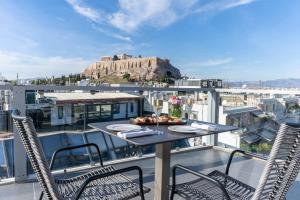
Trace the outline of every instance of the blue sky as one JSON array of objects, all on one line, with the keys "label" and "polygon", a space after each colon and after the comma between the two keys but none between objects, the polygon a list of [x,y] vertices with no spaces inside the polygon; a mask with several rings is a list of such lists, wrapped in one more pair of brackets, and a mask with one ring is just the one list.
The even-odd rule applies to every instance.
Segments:
[{"label": "blue sky", "polygon": [[148,56],[157,56],[170,59],[172,64],[180,69],[182,73],[190,76],[202,78],[221,78],[227,80],[265,80],[281,78],[300,78],[300,1],[296,0],[165,0],[47,0],[39,1],[34,0],[0,0],[0,73],[10,79],[15,78],[18,71],[20,78],[41,77],[81,72],[85,67],[94,62],[104,55],[113,55],[119,53]]}]

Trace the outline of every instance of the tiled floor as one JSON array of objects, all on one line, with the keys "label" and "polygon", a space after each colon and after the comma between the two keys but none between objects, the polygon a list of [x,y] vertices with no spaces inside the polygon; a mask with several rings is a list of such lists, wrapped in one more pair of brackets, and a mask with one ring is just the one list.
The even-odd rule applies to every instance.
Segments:
[{"label": "tiled floor", "polygon": [[[224,170],[229,154],[225,152],[213,149],[208,149],[204,150],[198,150],[181,153],[176,154],[172,155],[172,161],[171,165],[178,163],[193,169],[199,171],[206,173],[216,169]],[[263,162],[243,159],[239,159],[233,163],[232,168],[231,175],[246,183],[255,187],[257,184],[264,165]],[[0,199],[7,200],[33,200],[37,199],[40,189],[38,183],[28,183],[24,184],[12,184],[8,185],[0,186]],[[152,158],[129,162],[123,164],[119,164],[118,167],[120,168],[132,165],[138,165],[143,168],[144,176],[144,181],[146,186],[153,188],[154,174],[154,159]],[[297,181],[289,192],[287,200],[298,200],[300,195],[300,178],[298,183]],[[188,180],[192,177],[186,174],[179,174],[179,180]],[[153,199],[153,189],[150,193],[146,194],[146,199]],[[135,175],[129,174],[133,176]]]}]

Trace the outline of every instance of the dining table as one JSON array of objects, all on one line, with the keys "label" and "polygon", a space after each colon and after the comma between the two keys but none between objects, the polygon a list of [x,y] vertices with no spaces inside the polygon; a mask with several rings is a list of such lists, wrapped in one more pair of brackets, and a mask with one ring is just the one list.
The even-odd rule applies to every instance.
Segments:
[{"label": "dining table", "polygon": [[169,199],[169,187],[170,173],[171,143],[180,140],[198,137],[218,134],[221,133],[236,130],[237,127],[206,122],[192,120],[191,122],[193,122],[210,125],[211,125],[217,128],[213,131],[209,130],[200,129],[197,131],[192,133],[176,132],[168,129],[170,125],[158,125],[160,126],[153,125],[151,126],[147,125],[148,128],[155,130],[158,128],[160,134],[154,134],[137,137],[127,138],[118,136],[117,132],[107,129],[107,126],[115,124],[133,124],[133,120],[116,120],[118,121],[100,122],[92,123],[88,124],[90,127],[100,131],[101,132],[112,136],[117,137],[131,144],[138,146],[142,146],[155,145],[155,166],[154,191],[154,200],[164,200]]}]

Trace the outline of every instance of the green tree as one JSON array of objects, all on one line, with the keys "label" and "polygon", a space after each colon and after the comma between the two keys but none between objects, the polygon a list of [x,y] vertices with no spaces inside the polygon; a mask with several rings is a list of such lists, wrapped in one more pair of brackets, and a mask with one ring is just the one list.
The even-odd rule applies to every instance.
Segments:
[{"label": "green tree", "polygon": [[174,78],[171,72],[169,71],[167,71],[165,75],[162,77],[161,77],[159,81],[162,82],[170,84],[174,84]]},{"label": "green tree", "polygon": [[114,55],[113,58],[113,60],[118,60],[118,56],[116,55]]},{"label": "green tree", "polygon": [[123,75],[123,79],[126,79],[128,82],[130,79],[130,74],[128,73],[126,73]]}]

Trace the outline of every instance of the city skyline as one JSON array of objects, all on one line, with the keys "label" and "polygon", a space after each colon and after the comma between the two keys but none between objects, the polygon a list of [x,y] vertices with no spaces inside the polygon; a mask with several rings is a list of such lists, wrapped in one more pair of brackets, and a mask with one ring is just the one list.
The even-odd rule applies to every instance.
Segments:
[{"label": "city skyline", "polygon": [[98,60],[100,56],[126,53],[135,55],[154,56],[169,58],[172,64],[180,69],[183,75],[207,78],[219,78],[230,81],[251,80],[269,80],[283,78],[299,78],[300,69],[299,48],[300,23],[298,10],[300,3],[295,1],[287,3],[282,0],[274,2],[270,0],[223,0],[215,1],[179,0],[175,1],[167,0],[114,0],[109,3],[84,0],[75,0],[40,2],[29,0],[16,3],[0,0],[0,67],[2,75],[10,79],[15,79],[18,72],[20,78],[48,77],[81,72],[90,64]]}]

